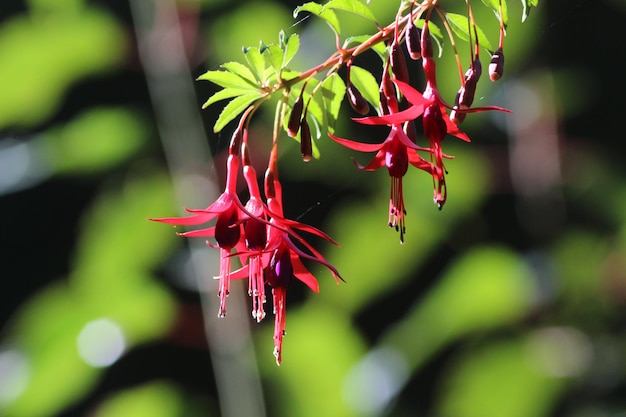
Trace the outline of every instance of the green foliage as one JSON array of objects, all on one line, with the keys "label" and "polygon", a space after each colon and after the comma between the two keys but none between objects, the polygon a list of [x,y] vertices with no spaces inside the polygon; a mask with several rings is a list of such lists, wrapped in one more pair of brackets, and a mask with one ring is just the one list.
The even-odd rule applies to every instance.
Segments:
[{"label": "green foliage", "polygon": [[[76,349],[77,339],[89,323],[105,318],[120,328],[126,349],[161,337],[173,321],[176,309],[172,295],[155,281],[151,271],[172,248],[175,237],[165,231],[151,226],[149,222],[136,219],[145,219],[157,206],[164,212],[169,210],[171,198],[167,178],[160,174],[143,179],[134,179],[119,190],[110,192],[103,196],[86,216],[72,272],[67,280],[49,287],[30,300],[15,315],[13,326],[13,343],[25,354],[29,367],[28,384],[23,392],[1,411],[5,416],[52,416],[88,393],[98,381],[102,370],[89,364]],[[62,384],[58,383],[59,375],[72,375]]]},{"label": "green foliage", "polygon": [[25,16],[12,18],[0,27],[0,56],[8,57],[0,67],[0,90],[2,94],[0,105],[0,128],[15,127],[29,127],[47,120],[58,107],[65,93],[78,79],[104,72],[120,62],[124,56],[126,48],[126,38],[118,22],[102,11],[94,8],[89,8],[72,13],[56,13],[45,17],[29,18]]},{"label": "green foliage", "polygon": [[39,142],[42,154],[47,160],[55,173],[66,174],[94,173],[113,168],[122,161],[126,160],[144,146],[148,139],[148,131],[144,120],[133,113],[131,109],[117,108],[98,108],[87,110],[81,115],[64,126],[51,129]]},{"label": "green foliage", "polygon": [[[494,0],[482,0],[484,4],[492,9],[499,22],[501,18],[505,28],[508,24],[508,16],[507,5],[506,1]],[[502,11],[502,16],[501,14]]]},{"label": "green foliage", "polygon": [[331,0],[323,5],[315,2],[308,2],[296,8],[293,13],[294,19],[302,12],[308,12],[314,14],[328,23],[337,36],[341,34],[340,22],[334,10],[343,10],[358,15],[374,22],[377,20],[366,4],[364,4],[358,0]]},{"label": "green foliage", "polygon": [[[474,39],[474,34],[471,30],[468,18],[462,15],[448,12],[445,17],[454,33],[461,39],[465,41],[469,41]],[[480,27],[476,25],[476,33],[478,37],[477,42],[483,47],[492,51],[495,50]]]},{"label": "green foliage", "polygon": [[94,417],[129,417],[143,415],[148,415],[152,417],[182,417],[184,415],[185,406],[184,399],[179,389],[171,383],[164,381],[156,381],[138,387],[123,391],[108,399],[98,410]]},{"label": "green foliage", "polygon": [[539,0],[521,0],[522,2],[523,8],[523,12],[522,21],[525,21],[528,17],[530,13],[532,7],[537,7],[539,2]]},{"label": "green foliage", "polygon": [[554,345],[555,340],[538,340],[537,334],[505,341],[497,341],[487,346],[470,349],[459,359],[450,373],[450,377],[440,398],[438,415],[446,417],[498,417],[504,415],[512,417],[537,417],[549,415],[565,385],[567,380],[553,376],[538,359],[546,353],[537,350],[548,349],[551,355],[563,355],[558,352],[559,347]]}]

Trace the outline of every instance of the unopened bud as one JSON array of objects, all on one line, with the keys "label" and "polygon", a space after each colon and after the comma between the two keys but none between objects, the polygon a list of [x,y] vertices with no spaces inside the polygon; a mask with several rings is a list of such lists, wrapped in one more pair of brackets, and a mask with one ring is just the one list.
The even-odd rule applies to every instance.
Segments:
[{"label": "unopened bud", "polygon": [[287,132],[290,137],[295,137],[300,129],[301,118],[303,110],[303,91],[300,95],[296,100],[293,105],[290,116],[288,122],[287,128]]},{"label": "unopened bud", "polygon": [[424,24],[423,29],[421,35],[421,53],[422,57],[427,58],[433,58],[433,50],[432,41],[430,33],[428,26],[428,20]]},{"label": "unopened bud", "polygon": [[305,116],[302,120],[300,128],[301,129],[300,134],[300,142],[301,152],[303,159],[303,161],[308,162],[312,159],[312,148],[311,135],[310,128]]},{"label": "unopened bud", "polygon": [[489,76],[492,81],[497,81],[502,77],[504,69],[504,56],[502,48],[498,48],[492,56],[489,66]]},{"label": "unopened bud", "polygon": [[467,113],[458,111],[460,106],[456,105],[455,105],[451,111],[450,114],[450,119],[454,124],[459,125],[465,120],[466,114]]},{"label": "unopened bud", "polygon": [[347,87],[347,94],[350,104],[354,111],[362,115],[369,113],[370,107],[366,100],[364,98],[361,93],[354,85],[350,83]]},{"label": "unopened bud", "polygon": [[407,67],[405,57],[400,45],[394,42],[391,47],[390,55],[391,63],[391,68],[394,78],[402,82],[407,83],[409,82],[408,68]]},{"label": "unopened bud", "polygon": [[395,86],[388,75],[386,68],[382,78],[380,89],[380,105],[383,114],[389,114],[393,112],[397,112],[398,105],[396,97],[396,93]]},{"label": "unopened bud", "polygon": [[469,108],[472,104],[474,100],[477,83],[477,79],[474,77],[469,77],[466,81],[464,86],[459,90],[458,99],[458,103],[461,108]]},{"label": "unopened bud", "polygon": [[421,50],[421,33],[420,29],[416,26],[412,17],[410,15],[405,31],[405,39],[407,50],[412,60],[416,60],[420,59],[422,55]]}]

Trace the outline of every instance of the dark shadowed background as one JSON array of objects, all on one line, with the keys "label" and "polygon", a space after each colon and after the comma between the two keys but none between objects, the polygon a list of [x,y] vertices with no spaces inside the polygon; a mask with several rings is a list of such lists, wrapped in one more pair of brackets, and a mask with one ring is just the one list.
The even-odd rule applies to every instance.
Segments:
[{"label": "dark shadowed background", "polygon": [[[261,416],[626,417],[626,148],[624,134],[624,25],[626,3],[619,0],[588,1],[542,0],[523,24],[520,0],[509,0],[505,77],[498,83],[480,80],[476,105],[500,105],[513,110],[511,114],[470,114],[463,126],[473,141],[469,144],[447,138],[449,198],[441,213],[432,202],[431,179],[411,171],[404,182],[408,213],[405,245],[386,227],[389,179],[385,172],[359,173],[349,159],[367,162],[368,155],[356,155],[320,137],[321,159],[302,163],[297,144],[284,135],[280,171],[285,190],[286,215],[327,231],[342,247],[320,247],[348,282],[337,286],[325,269],[315,269],[322,291],[315,295],[299,284],[290,289],[282,367],[274,365],[271,314],[259,325],[252,321],[243,283],[235,283],[227,318],[218,320],[213,276],[217,275],[218,253],[201,242],[186,242],[169,227],[145,219],[181,214],[181,207],[204,208],[214,200],[222,186],[224,157],[233,126],[216,135],[211,131],[222,104],[199,110],[217,87],[193,79],[227,61],[242,61],[241,47],[276,42],[279,30],[300,34],[301,50],[292,67],[302,71],[323,61],[335,46],[329,29],[320,20],[291,16],[299,2],[194,0],[170,1],[2,0],[0,12],[0,417],[88,416],[103,417]],[[255,114],[251,134],[255,161],[262,173],[271,140],[272,109]],[[457,71],[448,44],[437,66],[442,93],[451,102],[458,87]],[[379,132],[353,124],[346,104],[336,132],[340,137],[378,139]],[[497,42],[497,23],[490,10],[474,0],[473,8],[493,44]],[[377,28],[365,19],[341,14],[345,34],[373,33]],[[392,21],[397,7],[387,0],[371,0],[370,6],[384,25]],[[376,71],[377,59],[373,53],[360,56],[358,64]],[[412,81],[420,82],[420,66],[412,63]]]}]

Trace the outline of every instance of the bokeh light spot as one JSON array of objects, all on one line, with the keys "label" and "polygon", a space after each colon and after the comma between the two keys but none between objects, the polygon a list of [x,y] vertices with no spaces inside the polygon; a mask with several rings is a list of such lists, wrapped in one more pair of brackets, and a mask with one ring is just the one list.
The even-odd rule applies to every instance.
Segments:
[{"label": "bokeh light spot", "polygon": [[94,367],[105,367],[110,365],[117,361],[122,355],[126,347],[126,341],[123,332],[118,324],[108,319],[103,318],[87,323],[78,335],[77,342],[78,353],[83,360]]},{"label": "bokeh light spot", "polygon": [[28,360],[22,353],[15,350],[0,351],[0,404],[7,404],[19,396],[26,387],[28,382],[30,373]]}]

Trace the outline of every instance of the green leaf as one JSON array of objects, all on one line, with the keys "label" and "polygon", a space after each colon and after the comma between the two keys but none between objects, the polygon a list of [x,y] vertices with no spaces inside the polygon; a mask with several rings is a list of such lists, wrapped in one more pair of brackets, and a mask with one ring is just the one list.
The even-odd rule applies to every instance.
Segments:
[{"label": "green leaf", "polygon": [[279,45],[269,45],[264,49],[263,53],[266,59],[275,72],[280,72],[283,66],[284,60],[284,52]]},{"label": "green leaf", "polygon": [[197,80],[205,80],[210,81],[219,86],[225,88],[233,88],[257,91],[258,87],[256,83],[252,83],[248,80],[230,71],[214,70],[210,70],[197,78]]},{"label": "green leaf", "polygon": [[[325,122],[327,130],[332,133],[334,132],[334,126],[339,114],[340,109],[346,90],[346,86],[344,82],[337,73],[334,73],[324,80],[321,87],[322,97],[322,103],[324,108]],[[325,127],[322,124],[322,129]]]},{"label": "green leaf", "polygon": [[245,65],[238,62],[228,62],[221,65],[221,67],[243,78],[248,81],[253,85],[257,84],[256,78],[250,68]]},{"label": "green leaf", "polygon": [[226,99],[239,96],[246,94],[250,94],[250,90],[247,90],[235,88],[226,88],[219,91],[214,94],[202,105],[202,110],[208,107],[216,102]]},{"label": "green leaf", "polygon": [[336,34],[340,34],[340,26],[339,21],[336,15],[332,9],[326,8],[320,4],[313,2],[308,2],[298,7],[297,6],[293,13],[295,19],[300,13],[304,11],[309,12],[325,20],[331,27]]},{"label": "green leaf", "polygon": [[538,5],[539,0],[522,0],[523,10],[522,23],[526,20],[529,15],[531,7],[537,7]]},{"label": "green leaf", "polygon": [[378,83],[374,76],[368,71],[363,68],[353,65],[352,64],[350,71],[350,81],[359,91],[362,95],[373,107],[378,108],[380,103],[380,96]]},{"label": "green leaf", "polygon": [[284,51],[283,66],[284,67],[288,65],[298,51],[300,44],[299,36],[296,34],[292,34],[286,38],[285,44],[283,48]]},{"label": "green leaf", "polygon": [[258,82],[262,84],[265,82],[265,60],[258,47],[251,47],[249,48],[244,48],[243,52],[246,59],[253,71],[254,75]]},{"label": "green leaf", "polygon": [[356,14],[374,22],[376,21],[376,18],[367,6],[361,2],[357,0],[332,0],[324,5],[324,9],[328,8],[331,9],[337,9],[347,11],[351,13]]},{"label": "green leaf", "polygon": [[[436,39],[442,41],[444,38],[442,30],[431,20],[430,22],[429,20],[429,30],[432,36]],[[424,27],[424,20],[422,19],[418,19],[420,20],[415,21],[416,26],[421,29]]]},{"label": "green leaf", "polygon": [[[469,42],[470,37],[468,32],[469,24],[469,20],[463,15],[458,14],[454,13],[446,13],[446,19],[449,23],[452,30],[459,38]],[[476,32],[478,36],[478,42],[481,46],[490,50],[494,50],[491,44],[480,27],[476,24]]]},{"label": "green leaf", "polygon": [[508,24],[508,18],[507,5],[506,0],[482,0],[482,2],[494,12],[498,20],[500,20],[500,2],[502,6],[502,18],[505,28]]},{"label": "green leaf", "polygon": [[107,108],[103,107],[87,110],[69,122],[49,130],[45,135],[35,142],[40,149],[42,156],[55,172],[61,174],[79,174],[100,172],[116,167],[118,163],[132,157],[149,138],[148,129],[143,120],[131,110],[120,107]]},{"label": "green leaf", "polygon": [[263,96],[258,91],[253,93],[248,93],[237,97],[230,101],[223,109],[214,125],[214,132],[216,133],[220,131],[231,121],[235,118],[250,105]]}]

